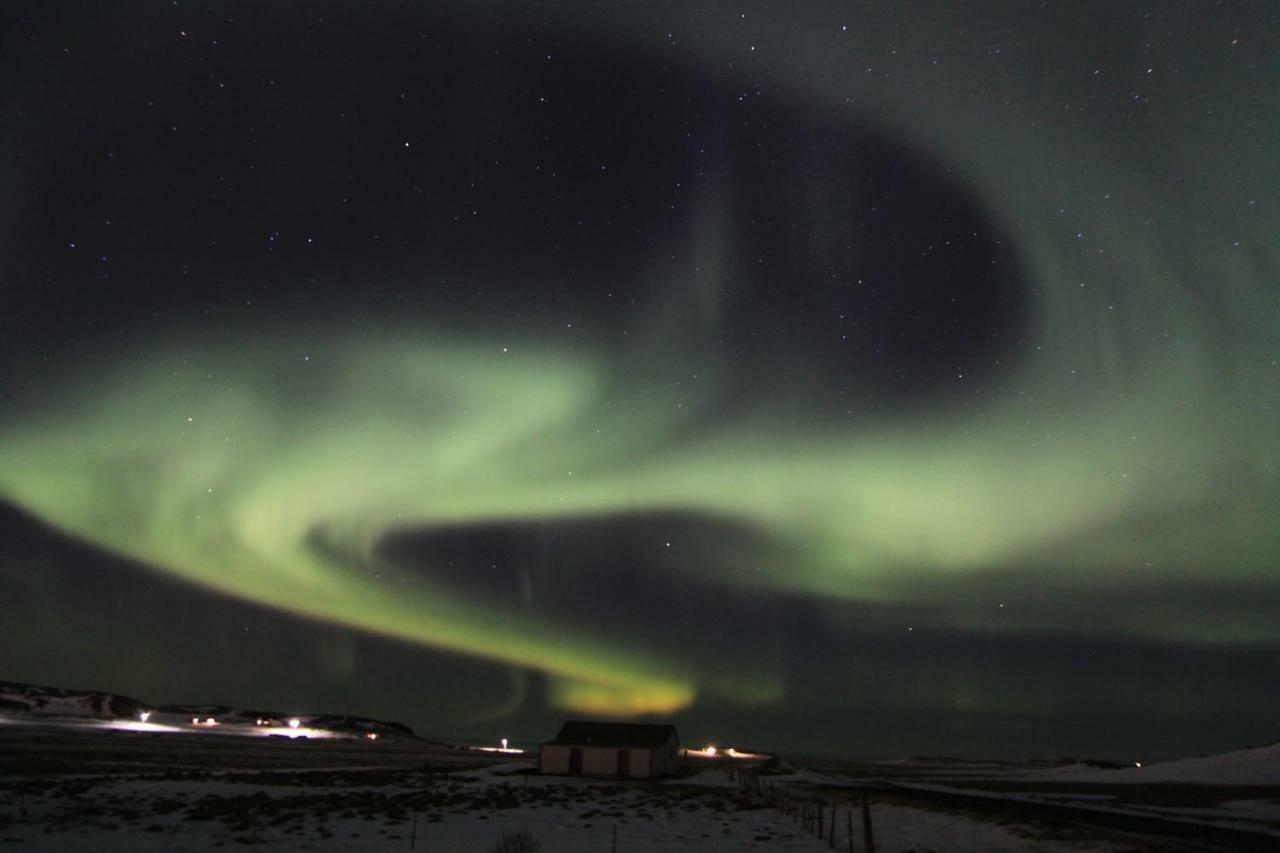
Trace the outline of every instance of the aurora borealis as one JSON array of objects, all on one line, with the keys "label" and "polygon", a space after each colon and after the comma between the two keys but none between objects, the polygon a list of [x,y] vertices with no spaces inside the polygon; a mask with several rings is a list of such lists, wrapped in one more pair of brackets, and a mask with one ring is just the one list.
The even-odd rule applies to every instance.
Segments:
[{"label": "aurora borealis", "polygon": [[247,3],[127,11],[33,4],[4,20],[4,96],[18,107],[0,152],[4,199],[0,494],[7,506],[0,571],[3,677],[158,695],[167,686],[249,704],[327,701],[345,711],[400,717],[424,733],[512,730],[534,739],[564,713],[677,718],[689,736],[725,733],[787,748],[1004,754],[1141,749],[1176,753],[1274,738],[1280,647],[1280,422],[1276,16],[1261,5],[996,7],[734,4],[696,11],[598,4],[467,4],[259,7]]}]

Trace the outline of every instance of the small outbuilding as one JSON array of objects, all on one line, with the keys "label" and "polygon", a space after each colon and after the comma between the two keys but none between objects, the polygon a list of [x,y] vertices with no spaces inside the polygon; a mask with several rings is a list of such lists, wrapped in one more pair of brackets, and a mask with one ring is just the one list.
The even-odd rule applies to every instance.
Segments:
[{"label": "small outbuilding", "polygon": [[540,744],[539,772],[549,774],[628,778],[649,778],[674,774],[678,768],[679,740],[675,727],[671,725],[570,721],[564,724],[555,740]]}]

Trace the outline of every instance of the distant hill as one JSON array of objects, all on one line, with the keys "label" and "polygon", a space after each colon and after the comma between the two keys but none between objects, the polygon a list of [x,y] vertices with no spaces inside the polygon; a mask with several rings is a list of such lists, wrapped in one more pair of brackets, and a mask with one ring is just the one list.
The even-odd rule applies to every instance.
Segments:
[{"label": "distant hill", "polygon": [[1056,780],[1122,784],[1129,783],[1173,783],[1217,785],[1246,785],[1269,786],[1280,785],[1280,743],[1276,743],[1208,756],[1186,758],[1167,762],[1144,765],[1133,765],[1120,769],[1100,770],[1092,767],[1070,766],[1043,772],[1040,778],[1051,778]]},{"label": "distant hill", "polygon": [[152,706],[131,697],[99,691],[87,690],[77,690],[4,681],[0,681],[0,715],[13,716],[100,719],[134,718]]},{"label": "distant hill", "polygon": [[292,718],[310,730],[319,730],[341,736],[362,737],[372,734],[380,738],[417,739],[412,729],[400,723],[346,715],[289,713],[273,710],[243,709],[225,705],[192,704],[158,705],[122,695],[101,691],[52,687],[0,680],[0,715],[30,719],[100,721],[139,720],[145,713],[150,717],[172,721],[213,718],[225,726],[286,726]]}]

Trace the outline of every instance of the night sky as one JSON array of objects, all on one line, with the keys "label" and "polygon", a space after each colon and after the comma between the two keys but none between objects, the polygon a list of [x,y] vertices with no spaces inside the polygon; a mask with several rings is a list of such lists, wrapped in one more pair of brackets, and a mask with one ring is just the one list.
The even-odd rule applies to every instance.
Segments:
[{"label": "night sky", "polygon": [[675,721],[686,741],[874,757],[920,754],[1158,758],[1280,739],[1280,14],[1271,3],[410,3],[181,3],[5,3],[0,32],[0,677],[182,701],[382,716],[446,738],[545,740],[566,716]]}]

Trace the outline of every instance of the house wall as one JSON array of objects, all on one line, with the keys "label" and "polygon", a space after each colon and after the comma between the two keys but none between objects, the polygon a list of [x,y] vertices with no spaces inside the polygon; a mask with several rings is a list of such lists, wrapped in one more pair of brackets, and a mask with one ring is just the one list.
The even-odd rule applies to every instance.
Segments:
[{"label": "house wall", "polygon": [[618,747],[601,747],[581,746],[583,757],[582,771],[584,776],[616,776],[618,769]]},{"label": "house wall", "polygon": [[553,774],[568,774],[570,769],[571,748],[568,746],[552,744],[544,744],[540,746],[539,767],[539,772]]},{"label": "house wall", "polygon": [[671,739],[664,745],[651,751],[651,776],[674,775],[678,769],[678,758],[679,750],[675,740]]},{"label": "house wall", "polygon": [[[539,756],[539,773],[569,775],[571,768],[571,754],[573,749],[579,749],[582,754],[581,775],[590,776],[617,777],[619,767],[619,754],[622,750],[616,747],[573,746],[558,744],[541,744]],[[673,741],[660,747],[651,749],[635,748],[629,750],[628,778],[647,778],[674,774],[678,768],[678,751]]]},{"label": "house wall", "polygon": [[636,778],[648,778],[653,775],[652,768],[652,750],[646,749],[630,749],[630,757],[629,776]]}]

